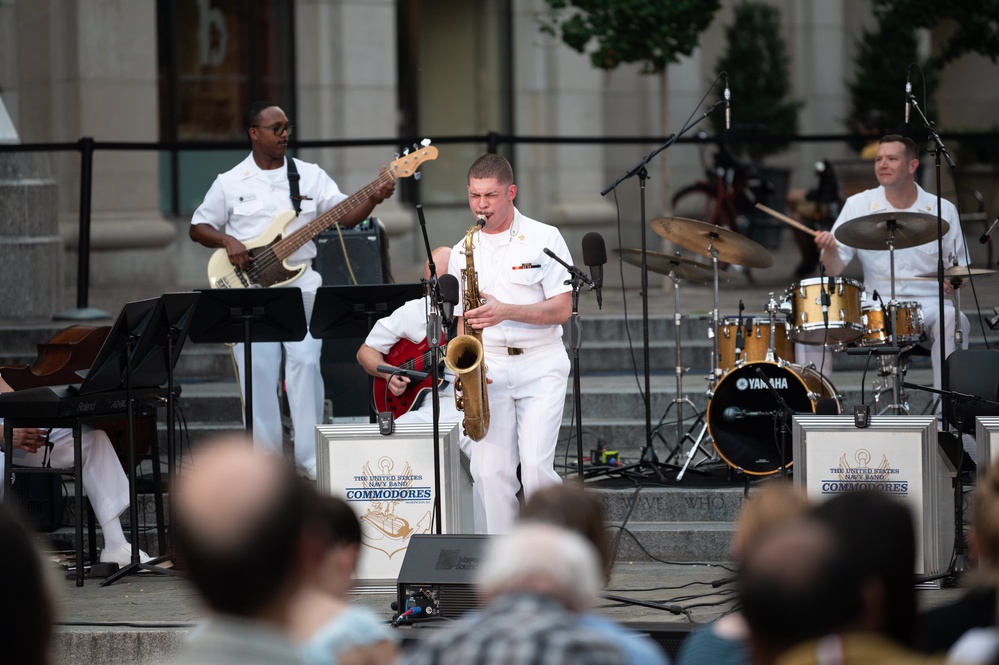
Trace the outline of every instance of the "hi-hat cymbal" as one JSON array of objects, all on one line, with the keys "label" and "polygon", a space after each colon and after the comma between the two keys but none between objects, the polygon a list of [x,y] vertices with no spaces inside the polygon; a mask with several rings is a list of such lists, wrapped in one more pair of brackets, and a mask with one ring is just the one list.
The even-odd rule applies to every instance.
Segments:
[{"label": "hi-hat cymbal", "polygon": [[715,248],[719,261],[754,268],[770,268],[773,264],[773,256],[769,251],[754,241],[726,228],[704,222],[678,217],[652,219],[650,225],[656,233],[684,248],[706,257],[710,257],[709,244]]},{"label": "hi-hat cymbal", "polygon": [[[671,272],[679,279],[704,283],[713,282],[713,266],[697,262],[678,255],[671,255],[659,252],[647,251],[645,255],[648,270],[657,273],[667,275]],[[620,248],[613,251],[621,256],[626,263],[640,267],[642,263],[642,250],[636,249]],[[720,270],[719,275],[719,282],[726,282],[731,280],[730,276]]]},{"label": "hi-hat cymbal", "polygon": [[[961,266],[958,265],[949,267],[944,270],[944,277],[959,278],[966,278],[970,276],[996,273],[996,270],[981,268],[974,268],[966,266]],[[914,276],[918,278],[934,279],[938,277],[935,271],[931,273],[924,273]]]},{"label": "hi-hat cymbal", "polygon": [[[921,245],[936,238],[937,234],[937,219],[935,215],[917,212],[894,212],[875,213],[847,221],[836,230],[834,235],[838,241],[853,248],[871,250],[887,250],[889,236],[893,227],[895,250]],[[942,232],[946,233],[949,228],[949,223],[942,221]]]}]

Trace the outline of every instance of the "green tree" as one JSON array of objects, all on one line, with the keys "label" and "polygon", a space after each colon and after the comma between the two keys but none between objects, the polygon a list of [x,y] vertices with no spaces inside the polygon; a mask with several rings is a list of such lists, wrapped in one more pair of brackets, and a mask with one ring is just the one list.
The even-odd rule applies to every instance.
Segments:
[{"label": "green tree", "polygon": [[682,55],[690,56],[699,42],[700,34],[708,27],[720,5],[720,0],[673,0],[669,1],[631,0],[544,0],[549,8],[548,14],[541,19],[541,30],[550,35],[560,37],[564,43],[580,53],[589,53],[592,65],[598,69],[611,70],[624,63],[641,63],[644,73],[662,73],[668,64],[677,62]]},{"label": "green tree", "polygon": [[[900,29],[895,23],[881,23],[872,30],[865,29],[857,43],[854,58],[854,79],[848,83],[850,98],[850,115],[843,120],[847,132],[871,131],[871,135],[900,131],[904,122],[904,97],[905,73],[911,63],[918,63],[926,80],[923,80],[914,71],[912,78],[923,91],[914,86],[921,107],[929,119],[935,117],[932,101],[939,77],[937,68],[927,59],[920,59],[915,28]],[[877,116],[879,125],[867,119]],[[927,104],[921,103],[925,97]]]},{"label": "green tree", "polygon": [[[726,27],[727,49],[717,62],[716,70],[728,72],[731,89],[739,92],[738,121],[734,128],[739,138],[749,140],[732,144],[733,153],[746,155],[756,162],[787,147],[788,143],[756,142],[751,139],[777,135],[793,135],[799,131],[798,112],[805,104],[790,97],[791,90],[786,42],[781,35],[780,14],[778,8],[759,2],[745,1],[735,7],[733,21]],[[724,128],[724,119],[719,113],[711,118],[717,134]]]}]

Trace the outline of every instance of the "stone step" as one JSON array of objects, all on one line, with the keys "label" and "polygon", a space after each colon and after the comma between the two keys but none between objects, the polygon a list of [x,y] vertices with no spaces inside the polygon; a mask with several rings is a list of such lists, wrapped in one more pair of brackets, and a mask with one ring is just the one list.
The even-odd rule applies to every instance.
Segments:
[{"label": "stone step", "polygon": [[660,522],[682,523],[735,522],[744,501],[744,493],[741,485],[724,488],[691,487],[680,485],[676,487],[650,487],[614,489],[600,488],[591,486],[586,488],[598,494],[603,504],[607,521],[612,524],[633,523]]},{"label": "stone step", "polygon": [[[616,538],[615,531],[624,530],[617,542],[616,562],[651,562],[725,563],[732,561],[731,544],[735,531],[734,523],[712,522],[630,522],[623,527],[611,526],[612,537]],[[719,578],[728,577],[720,574]]]}]

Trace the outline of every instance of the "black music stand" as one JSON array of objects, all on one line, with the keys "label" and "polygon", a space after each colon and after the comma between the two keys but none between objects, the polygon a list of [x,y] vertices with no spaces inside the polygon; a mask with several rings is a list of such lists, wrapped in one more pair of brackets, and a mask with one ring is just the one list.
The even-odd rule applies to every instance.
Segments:
[{"label": "black music stand", "polygon": [[[193,312],[200,295],[196,292],[163,293],[151,316],[150,332],[141,338],[133,354],[132,378],[135,385],[167,385],[167,487],[172,489],[176,471],[175,394],[174,369],[179,358],[193,319]],[[158,530],[161,555],[148,563],[156,565],[172,558],[172,543],[168,542],[164,526],[161,479],[158,458],[154,464],[154,482],[159,500],[156,505]]]},{"label": "black music stand", "polygon": [[[127,327],[126,352],[117,354],[119,359],[123,358],[125,366],[122,378],[126,390],[130,507],[131,562],[108,577],[100,586],[108,586],[125,576],[143,571],[164,574],[179,574],[176,570],[156,565],[171,557],[163,556],[148,562],[140,562],[138,540],[138,508],[135,476],[136,460],[134,436],[134,406],[131,394],[133,389],[156,388],[167,382],[167,396],[168,420],[171,425],[174,393],[173,371],[189,326],[190,313],[197,299],[197,293],[164,294],[161,298],[141,302],[154,304],[154,308],[145,315],[139,325],[132,327],[130,320]],[[163,528],[162,487],[160,472],[158,446],[154,446],[153,476],[157,494],[157,520],[160,542],[165,547],[165,532]],[[121,346],[112,340],[114,327],[105,345]],[[127,315],[130,302],[123,311]],[[178,325],[183,333],[182,337],[178,331]]]},{"label": "black music stand", "polygon": [[291,288],[202,289],[194,313],[189,333],[191,340],[196,343],[229,343],[240,342],[244,344],[244,415],[246,432],[252,438],[253,431],[252,342],[284,342],[301,341],[306,336],[306,324],[301,290],[295,286]]},{"label": "black music stand", "polygon": [[[310,334],[316,339],[333,338],[338,339],[365,338],[377,319],[387,316],[407,301],[423,297],[425,289],[422,283],[337,286],[324,286],[319,288],[316,295],[310,327]],[[371,417],[370,397],[373,389],[373,378],[368,374],[369,421]]]}]

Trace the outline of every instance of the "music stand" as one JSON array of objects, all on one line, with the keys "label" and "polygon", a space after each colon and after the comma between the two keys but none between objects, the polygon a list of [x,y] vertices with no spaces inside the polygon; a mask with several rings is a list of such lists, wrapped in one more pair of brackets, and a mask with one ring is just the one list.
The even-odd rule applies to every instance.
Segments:
[{"label": "music stand", "polygon": [[240,342],[244,344],[244,415],[246,432],[252,439],[253,431],[252,342],[284,342],[301,341],[306,336],[306,324],[301,290],[296,287],[287,288],[217,289],[201,289],[189,332],[190,339],[196,343],[229,343]]},{"label": "music stand", "polygon": [[83,395],[120,389],[123,385],[131,342],[138,338],[146,329],[154,309],[158,302],[158,297],[144,300],[125,303],[121,310],[98,353],[90,369],[76,373],[82,377],[82,383],[69,389],[78,394]]},{"label": "music stand", "polygon": [[[99,586],[107,586],[130,574],[144,571],[163,574],[177,575],[177,571],[155,565],[170,557],[161,556],[152,561],[144,562],[139,560],[138,524],[139,520],[138,499],[135,480],[135,443],[134,408],[131,395],[133,389],[158,388],[167,382],[167,419],[172,425],[173,391],[173,367],[180,355],[180,349],[186,336],[188,322],[183,325],[184,336],[180,337],[175,331],[178,319],[187,319],[197,299],[197,293],[171,293],[147,302],[153,302],[155,306],[142,320],[140,330],[132,329],[126,343],[124,383],[127,404],[128,444],[129,533],[132,538],[132,561],[104,580]],[[159,542],[164,544],[162,487],[160,483],[159,447],[154,445],[156,457],[153,463],[153,480],[156,486],[157,496],[156,514]],[[174,339],[179,339],[179,344],[174,345]]]},{"label": "music stand", "polygon": [[[424,295],[424,287],[422,283],[334,286],[323,286],[318,289],[309,328],[312,336],[318,339],[332,338],[337,339],[365,338],[377,319],[387,316],[407,301],[420,298]],[[373,388],[373,378],[368,374],[369,420],[371,411],[370,398]]]},{"label": "music stand", "polygon": [[[133,354],[132,381],[137,386],[159,386],[167,382],[167,451],[168,487],[173,487],[176,466],[175,425],[175,393],[174,370],[189,332],[194,310],[200,294],[196,292],[163,293],[151,316],[150,332],[141,338]],[[162,489],[159,462],[158,458],[153,467],[154,479],[158,500],[156,508],[159,540],[161,544],[161,552],[165,552],[148,564],[155,565],[171,558],[171,546],[166,537],[162,501]]]}]

